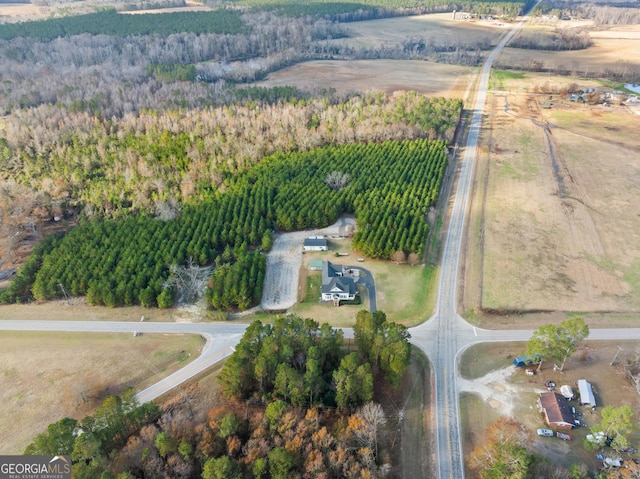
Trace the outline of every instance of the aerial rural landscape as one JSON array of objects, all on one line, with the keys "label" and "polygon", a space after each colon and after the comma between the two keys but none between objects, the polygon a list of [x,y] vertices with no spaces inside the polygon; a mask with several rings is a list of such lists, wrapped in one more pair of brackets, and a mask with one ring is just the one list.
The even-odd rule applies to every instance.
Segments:
[{"label": "aerial rural landscape", "polygon": [[358,2],[270,0],[39,0],[0,2],[0,455],[69,457],[73,478],[493,478],[640,479],[640,8],[637,2],[362,0]]}]

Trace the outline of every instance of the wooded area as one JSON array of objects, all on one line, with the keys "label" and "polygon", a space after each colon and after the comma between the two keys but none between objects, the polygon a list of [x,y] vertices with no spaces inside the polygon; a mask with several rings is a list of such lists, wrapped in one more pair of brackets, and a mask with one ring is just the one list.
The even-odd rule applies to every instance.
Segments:
[{"label": "wooded area", "polygon": [[[243,309],[260,301],[265,268],[265,257],[257,250],[270,239],[264,237],[273,229],[286,231],[325,226],[334,222],[342,213],[355,213],[358,219],[358,231],[354,238],[354,246],[370,257],[389,258],[397,251],[421,254],[427,235],[426,213],[437,197],[446,165],[446,145],[443,141],[415,140],[348,145],[320,148],[306,152],[274,154],[243,173],[229,174],[219,189],[182,208],[178,218],[164,221],[143,213],[130,215],[119,220],[99,219],[83,221],[69,232],[43,260],[30,262],[32,288],[27,287],[26,272],[0,296],[0,302],[24,301],[32,297],[41,300],[70,295],[85,295],[89,304],[121,305],[172,306],[173,293],[164,287],[172,264],[182,265],[190,258],[200,266],[215,264],[208,297],[214,308]],[[347,172],[352,179],[348,186],[339,190],[333,189],[323,181],[331,171]]]},{"label": "wooded area", "polygon": [[[372,478],[389,474],[393,467],[387,450],[386,434],[397,427],[384,428],[389,418],[380,404],[372,402],[374,380],[381,387],[395,387],[389,381],[395,381],[359,352],[348,352],[340,331],[308,319],[289,316],[276,319],[273,325],[254,322],[247,330],[218,377],[226,397],[212,404],[204,418],[202,412],[194,411],[187,400],[173,401],[162,410],[153,404],[137,405],[133,390],[127,390],[122,397],[109,396],[94,414],[79,421],[67,417],[52,424],[27,447],[26,454],[68,454],[72,456],[74,477],[127,479],[137,477],[216,478],[345,478],[349,477]],[[365,343],[372,339],[389,358],[398,354],[397,362],[404,365],[392,373],[403,375],[409,363],[409,335],[403,326],[387,322],[384,313],[361,311],[355,333]]]}]

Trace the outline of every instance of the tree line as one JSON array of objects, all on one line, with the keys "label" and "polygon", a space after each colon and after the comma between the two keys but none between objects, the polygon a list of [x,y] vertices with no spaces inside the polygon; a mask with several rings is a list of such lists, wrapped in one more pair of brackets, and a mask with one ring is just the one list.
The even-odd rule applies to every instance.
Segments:
[{"label": "tree line", "polygon": [[[220,188],[205,199],[183,207],[178,217],[164,221],[144,213],[129,215],[119,220],[103,219],[85,220],[68,232],[55,248],[28,270],[32,284],[28,289],[22,280],[2,293],[0,300],[4,302],[33,298],[44,300],[68,294],[85,296],[90,304],[120,305],[171,306],[173,295],[165,286],[172,264],[181,265],[191,259],[200,266],[215,264],[208,295],[211,305],[216,308],[243,309],[260,301],[265,261],[259,249],[270,244],[270,231],[274,229],[284,231],[326,226],[336,221],[341,213],[354,213],[358,219],[354,245],[368,255],[388,259],[397,251],[421,254],[427,232],[426,215],[429,207],[436,199],[446,163],[446,145],[443,141],[415,140],[324,147],[306,152],[281,153],[270,156],[244,173],[229,174]],[[333,170],[347,173],[352,179],[346,188],[336,190],[326,184],[325,179]]]},{"label": "tree line", "polygon": [[243,24],[238,13],[232,10],[222,9],[204,12],[174,12],[162,15],[152,14],[122,15],[114,9],[104,9],[104,10],[82,15],[75,15],[36,21],[4,24],[0,24],[0,40],[10,40],[18,37],[29,38],[35,38],[41,41],[47,41],[62,37],[86,34],[126,37],[132,35],[157,35],[166,36],[177,33],[183,33],[187,32],[197,34],[209,33],[228,34],[236,34],[246,32],[248,27]]},{"label": "tree line", "polygon": [[[218,378],[224,395],[204,412],[194,409],[184,395],[168,402],[162,409],[153,404],[138,405],[130,388],[120,397],[110,395],[92,415],[80,420],[65,418],[53,423],[26,448],[25,454],[70,454],[74,477],[128,479],[138,477],[166,477],[215,479],[268,478],[318,478],[377,477],[388,474],[393,466],[386,450],[390,444],[386,434],[395,434],[398,425],[392,422],[387,429],[388,416],[380,404],[374,403],[374,381],[380,390],[389,385],[396,387],[409,362],[409,334],[403,326],[387,322],[384,313],[360,311],[354,330],[356,342],[366,347],[367,351],[348,352],[341,331],[311,320],[291,316],[278,318],[272,325],[256,321],[249,326],[234,353],[226,362]],[[387,357],[397,365],[389,369]]]}]

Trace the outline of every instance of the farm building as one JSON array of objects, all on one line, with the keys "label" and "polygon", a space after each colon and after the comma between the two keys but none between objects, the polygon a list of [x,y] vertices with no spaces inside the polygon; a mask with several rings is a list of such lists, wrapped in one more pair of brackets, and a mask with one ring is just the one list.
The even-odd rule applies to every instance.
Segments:
[{"label": "farm building", "polygon": [[318,237],[309,237],[304,240],[303,247],[303,251],[328,251],[328,244],[326,239]]},{"label": "farm building", "polygon": [[344,269],[333,265],[328,260],[322,263],[322,284],[321,289],[323,301],[333,301],[335,305],[339,305],[339,300],[354,300],[357,293],[354,278],[344,276]]},{"label": "farm building", "polygon": [[580,405],[587,405],[592,407],[596,407],[596,402],[592,387],[590,383],[584,379],[580,379],[578,382],[578,386],[580,397]]},{"label": "farm building", "polygon": [[323,261],[320,259],[312,259],[310,262],[309,269],[313,271],[318,271],[322,270]]},{"label": "farm building", "polygon": [[551,427],[559,429],[572,429],[574,426],[574,421],[570,406],[566,398],[560,394],[553,392],[545,392],[540,394],[537,404],[539,411],[544,414],[547,424]]}]

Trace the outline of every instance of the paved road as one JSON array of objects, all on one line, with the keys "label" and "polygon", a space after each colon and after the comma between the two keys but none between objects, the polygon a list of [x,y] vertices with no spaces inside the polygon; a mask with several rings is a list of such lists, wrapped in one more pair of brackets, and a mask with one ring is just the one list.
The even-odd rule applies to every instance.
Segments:
[{"label": "paved road", "polygon": [[346,266],[345,269],[357,270],[364,274],[359,275],[358,283],[366,287],[368,291],[369,301],[369,311],[373,313],[377,311],[377,304],[375,283],[375,279],[372,273],[368,270],[362,267],[358,266]]},{"label": "paved road", "polygon": [[[488,88],[488,83],[492,62],[525,21],[525,16],[500,42],[488,57],[481,72],[464,156],[460,166],[458,184],[446,239],[438,286],[439,290],[435,315],[426,323],[410,330],[414,342],[426,352],[433,366],[435,394],[435,419],[438,474],[439,479],[452,478],[456,479],[464,477],[463,453],[461,443],[458,404],[456,359],[460,351],[469,345],[470,334],[474,334],[473,329],[458,316],[456,310],[457,301],[459,261],[464,230],[465,218],[473,173],[473,167],[482,120],[482,116]],[[486,339],[491,340],[490,333]]]},{"label": "paved road", "polygon": [[246,328],[246,324],[210,323],[165,323],[143,322],[112,322],[90,321],[28,321],[0,320],[0,330],[81,332],[98,333],[102,332],[117,333],[159,333],[182,334],[187,333],[198,334],[204,337],[206,341],[200,356],[179,370],[137,394],[138,399],[141,403],[153,400],[185,381],[189,379],[229,356],[233,351],[233,346],[238,343]]}]

